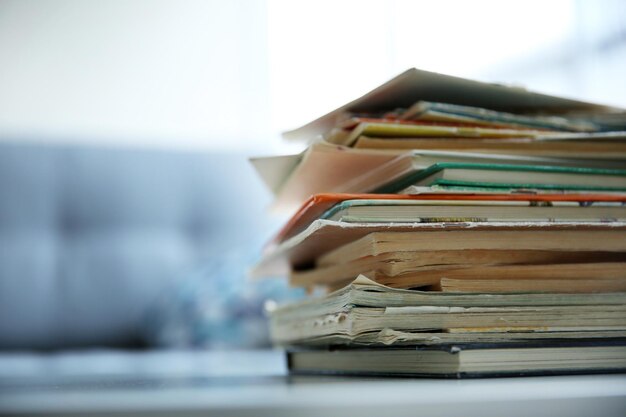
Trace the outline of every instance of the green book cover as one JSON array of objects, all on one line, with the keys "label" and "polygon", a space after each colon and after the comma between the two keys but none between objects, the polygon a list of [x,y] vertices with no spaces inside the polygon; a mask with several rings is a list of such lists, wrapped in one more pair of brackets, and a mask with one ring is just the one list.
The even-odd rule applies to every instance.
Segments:
[{"label": "green book cover", "polygon": [[518,182],[484,182],[453,180],[442,178],[436,178],[426,186],[437,186],[471,188],[476,187],[500,190],[505,189],[537,189],[560,190],[624,191],[626,191],[626,170],[616,169],[610,169],[529,165],[470,163],[444,162],[435,164],[425,169],[413,172],[400,179],[385,185],[374,191],[376,193],[394,193],[413,185],[437,173],[447,170],[470,170],[519,172],[522,180],[524,172],[564,174],[575,176],[613,176],[624,177],[624,186],[608,186],[596,185],[592,186],[586,185],[526,183],[522,181]]}]

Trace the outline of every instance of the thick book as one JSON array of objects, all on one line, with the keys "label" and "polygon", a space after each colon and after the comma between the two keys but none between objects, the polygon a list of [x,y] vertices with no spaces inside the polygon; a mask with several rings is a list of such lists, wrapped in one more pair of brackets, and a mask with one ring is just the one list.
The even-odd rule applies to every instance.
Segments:
[{"label": "thick book", "polygon": [[626,340],[621,339],[598,341],[578,341],[545,343],[541,344],[533,343],[507,345],[495,344],[470,344],[433,347],[418,347],[399,349],[348,349],[292,350],[287,352],[287,362],[290,373],[301,374],[408,376],[440,377],[457,378],[600,373],[619,372],[626,372]]},{"label": "thick book", "polygon": [[540,334],[547,338],[558,338],[560,334],[569,335],[576,332],[592,336],[600,333],[626,331],[626,292],[581,294],[569,293],[530,293],[492,294],[440,293],[390,288],[376,283],[361,275],[346,287],[327,295],[285,305],[270,313],[270,331],[274,342],[283,345],[317,345],[321,339],[326,343],[349,344],[357,342],[381,343],[377,336],[382,332],[393,330],[407,334],[429,333],[431,338],[438,333],[446,341],[454,342],[483,337],[498,337],[502,340],[523,340],[526,336]]},{"label": "thick book", "polygon": [[581,252],[591,251],[604,252],[626,252],[626,231],[611,227],[587,229],[565,224],[562,229],[553,229],[546,227],[539,229],[530,229],[531,224],[526,224],[519,227],[508,230],[494,228],[481,230],[469,229],[431,230],[427,232],[391,232],[379,231],[368,234],[348,244],[341,246],[318,257],[315,263],[320,266],[344,263],[363,258],[377,256],[387,253],[414,252],[464,251],[473,250],[495,251],[499,250],[518,251],[530,250],[537,251],[558,251]]},{"label": "thick book", "polygon": [[[468,249],[464,242],[471,242],[475,249],[491,250],[500,248],[501,243],[506,240],[509,250],[558,250],[565,245],[572,251],[599,251],[622,252],[626,251],[626,241],[625,237],[626,223],[620,222],[599,223],[595,222],[564,223],[546,222],[472,222],[396,223],[351,223],[319,219],[312,222],[305,230],[277,245],[270,247],[251,271],[251,275],[256,277],[285,275],[296,269],[310,268],[321,261],[334,257],[343,257],[344,261],[387,252],[400,251],[441,250],[461,250]],[[381,236],[372,233],[393,233],[392,239],[370,244],[366,235]]]},{"label": "thick book", "polygon": [[359,275],[364,274],[376,282],[396,288],[423,288],[436,291],[485,292],[583,292],[626,291],[626,253],[543,250],[468,250],[418,252],[394,252],[371,257],[364,257],[353,261],[298,271],[292,271],[289,277],[290,285],[310,288],[322,286],[331,289],[341,288]]},{"label": "thick book", "polygon": [[435,291],[488,292],[602,292],[626,290],[626,256],[623,233],[605,233],[589,230],[532,231],[533,230],[503,230],[493,233],[488,231],[466,230],[463,234],[456,232],[413,233],[375,232],[353,242],[333,250],[317,258],[314,266],[292,270],[289,277],[291,285],[309,288],[322,287],[332,290],[342,287],[360,274],[364,274],[376,282],[397,288],[421,288]]},{"label": "thick book", "polygon": [[532,331],[591,331],[626,330],[626,305],[599,305],[523,306],[496,306],[474,307],[452,306],[435,306],[427,305],[378,308],[355,306],[347,306],[339,311],[322,308],[315,314],[307,315],[302,311],[292,311],[288,313],[279,310],[271,316],[270,327],[273,340],[280,343],[296,342],[312,338],[328,336],[337,334],[349,337],[390,329],[415,332],[424,331],[481,331],[485,332]]}]

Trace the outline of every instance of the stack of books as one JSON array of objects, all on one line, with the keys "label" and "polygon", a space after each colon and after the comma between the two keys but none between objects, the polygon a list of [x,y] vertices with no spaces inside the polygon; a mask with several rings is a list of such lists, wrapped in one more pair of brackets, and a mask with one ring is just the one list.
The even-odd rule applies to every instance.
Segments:
[{"label": "stack of books", "polygon": [[273,342],[286,348],[291,371],[301,373],[411,375],[448,377],[610,372],[626,371],[626,114],[619,109],[411,69],[356,100],[284,136],[309,141],[308,149],[299,155],[254,159],[256,169],[276,195],[274,208],[296,211],[265,249],[263,257],[252,273],[257,276],[287,276],[291,285],[309,289],[309,299],[274,309],[269,316]]}]

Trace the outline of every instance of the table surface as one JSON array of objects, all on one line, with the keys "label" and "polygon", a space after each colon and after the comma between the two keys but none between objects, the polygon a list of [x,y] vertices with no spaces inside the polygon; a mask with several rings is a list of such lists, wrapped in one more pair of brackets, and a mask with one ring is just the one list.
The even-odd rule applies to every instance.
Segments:
[{"label": "table surface", "polygon": [[398,378],[317,377],[288,376],[282,351],[228,351],[223,352],[185,351],[81,351],[52,354],[14,353],[0,353],[0,415],[54,415],[209,416],[213,415],[228,416],[312,416],[316,415],[369,416],[513,416],[626,416],[626,375],[603,375],[455,380]]}]

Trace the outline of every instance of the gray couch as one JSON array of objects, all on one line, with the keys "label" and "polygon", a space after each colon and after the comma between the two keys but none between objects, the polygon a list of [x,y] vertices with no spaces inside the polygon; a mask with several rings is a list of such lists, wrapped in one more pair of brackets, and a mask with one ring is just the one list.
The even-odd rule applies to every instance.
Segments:
[{"label": "gray couch", "polygon": [[[275,225],[268,224],[264,209],[270,199],[261,182],[257,180],[244,155],[39,144],[5,141],[0,143],[0,348],[37,348],[50,349],[87,346],[128,346],[143,343],[143,322],[146,312],[173,281],[184,279],[188,273],[209,260],[219,258],[222,253],[236,251],[254,254]],[[238,265],[241,274],[247,265]]]}]

